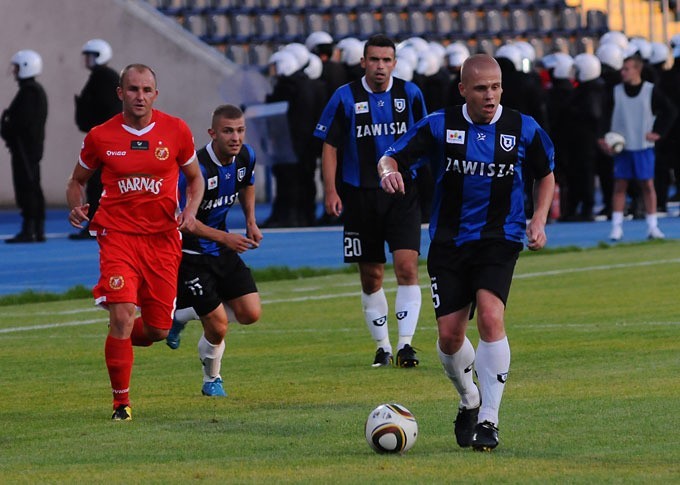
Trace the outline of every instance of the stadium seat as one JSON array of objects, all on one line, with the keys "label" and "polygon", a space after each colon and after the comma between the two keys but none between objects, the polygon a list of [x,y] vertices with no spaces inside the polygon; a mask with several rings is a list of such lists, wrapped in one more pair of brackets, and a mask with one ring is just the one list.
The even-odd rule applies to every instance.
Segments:
[{"label": "stadium seat", "polygon": [[309,12],[304,16],[305,24],[305,36],[312,32],[319,31],[328,31],[329,29],[328,21],[324,17],[323,12]]},{"label": "stadium seat", "polygon": [[207,17],[202,14],[189,14],[184,17],[184,24],[185,29],[192,33],[192,34],[205,40],[206,40],[210,32],[209,31]]},{"label": "stadium seat", "polygon": [[518,7],[509,8],[509,20],[510,30],[516,35],[526,36],[527,34],[535,32],[534,20],[530,13],[526,9]]},{"label": "stadium seat", "polygon": [[231,44],[226,46],[225,56],[232,61],[238,64],[243,65],[247,65],[249,60],[248,56],[248,52],[246,46],[241,44]]},{"label": "stadium seat", "polygon": [[355,35],[355,26],[348,12],[342,11],[338,11],[330,13],[330,33],[335,38],[342,38]]},{"label": "stadium seat", "polygon": [[383,30],[384,34],[388,36],[393,38],[405,35],[406,27],[400,14],[398,11],[387,11],[383,12],[382,19]]},{"label": "stadium seat", "polygon": [[366,11],[364,12],[360,12],[357,14],[356,25],[356,35],[361,39],[365,39],[377,32],[380,28],[375,16],[372,11]]},{"label": "stadium seat", "polygon": [[555,12],[552,8],[543,7],[536,10],[535,17],[536,35],[549,35],[556,29],[557,25]]},{"label": "stadium seat", "polygon": [[246,13],[237,13],[231,17],[231,27],[233,42],[238,43],[245,43],[249,41],[251,37],[255,32],[254,17]]},{"label": "stadium seat", "polygon": [[305,39],[304,23],[300,15],[289,11],[281,14],[279,22],[280,39],[283,43],[298,42]]},{"label": "stadium seat", "polygon": [[433,11],[433,33],[440,39],[449,38],[452,33],[459,30],[457,23],[457,19],[451,9],[445,8],[439,8]]},{"label": "stadium seat", "polygon": [[478,40],[475,52],[478,53],[483,53],[492,56],[494,55],[496,48],[496,44],[492,38],[480,38]]},{"label": "stadium seat", "polygon": [[430,33],[432,30],[432,26],[424,11],[417,9],[409,9],[407,12],[407,19],[406,28],[410,35],[415,36],[423,36]]},{"label": "stadium seat", "polygon": [[255,31],[257,34],[252,37],[252,41],[259,42],[265,42],[275,40],[279,35],[279,24],[277,18],[271,13],[261,12],[255,16]]},{"label": "stadium seat", "polygon": [[225,38],[231,35],[231,26],[230,19],[227,15],[222,13],[210,15],[211,35],[215,43],[219,43],[223,42]]},{"label": "stadium seat", "polygon": [[475,36],[479,29],[479,24],[478,20],[477,11],[471,8],[467,8],[460,11],[460,27],[461,33],[465,35],[470,37]]},{"label": "stadium seat", "polygon": [[576,34],[581,27],[581,23],[580,14],[576,8],[568,7],[561,11],[560,16],[559,26],[561,30],[567,34]]},{"label": "stadium seat", "polygon": [[609,30],[608,25],[608,18],[607,13],[601,10],[591,9],[586,12],[586,26],[588,32],[594,35],[600,36]]},{"label": "stadium seat", "polygon": [[248,50],[249,64],[260,67],[263,67],[267,66],[270,57],[274,51],[274,49],[271,44],[265,43],[258,44],[252,44]]},{"label": "stadium seat", "polygon": [[483,16],[485,21],[486,32],[491,34],[498,35],[502,33],[507,32],[508,27],[501,11],[495,8],[488,8],[483,12]]}]

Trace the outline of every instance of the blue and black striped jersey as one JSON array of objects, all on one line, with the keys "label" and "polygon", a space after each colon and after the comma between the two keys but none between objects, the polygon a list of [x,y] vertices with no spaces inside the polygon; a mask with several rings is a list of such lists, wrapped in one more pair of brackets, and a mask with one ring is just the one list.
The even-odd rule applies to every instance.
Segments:
[{"label": "blue and black striped jersey", "polygon": [[[226,219],[230,208],[235,202],[241,189],[254,184],[255,152],[250,145],[244,144],[238,154],[234,157],[232,162],[226,165],[221,165],[210,143],[196,153],[205,184],[205,190],[203,198],[196,215],[197,220],[210,227],[228,232]],[[213,241],[188,234],[183,234],[183,251],[187,252],[217,255],[226,248]],[[186,202],[186,188],[187,182],[185,176],[180,172],[179,186],[180,202],[180,208],[184,209]]]},{"label": "blue and black striped jersey", "polygon": [[422,156],[429,160],[435,180],[435,191],[429,230],[432,242],[453,242],[457,245],[480,239],[499,238],[517,242],[523,242],[526,226],[524,207],[524,177],[527,172],[538,179],[548,175],[554,168],[554,147],[549,137],[532,117],[499,106],[494,119],[488,124],[473,124],[465,105],[446,108],[435,112],[420,121],[384,153],[395,158],[400,165],[409,167],[422,162]]},{"label": "blue and black striped jersey", "polygon": [[342,181],[356,187],[379,188],[379,181],[376,164],[385,150],[426,114],[424,99],[420,89],[413,83],[392,77],[389,85],[386,91],[377,93],[371,91],[364,78],[344,85],[337,89],[327,104],[315,129],[314,135],[338,149],[338,172]]}]

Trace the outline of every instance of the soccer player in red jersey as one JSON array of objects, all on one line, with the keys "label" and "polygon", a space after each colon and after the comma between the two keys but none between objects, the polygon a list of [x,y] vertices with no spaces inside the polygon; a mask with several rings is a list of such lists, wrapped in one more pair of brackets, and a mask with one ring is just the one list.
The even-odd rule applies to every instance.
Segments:
[{"label": "soccer player in red jersey", "polygon": [[[155,72],[144,64],[132,64],[123,69],[117,91],[122,103],[122,113],[93,128],[85,137],[78,162],[67,184],[66,197],[70,208],[69,223],[80,230],[87,217],[89,204],[83,203],[83,187],[97,168],[101,168],[103,190],[99,208],[88,227],[100,245],[100,278],[93,290],[96,303],[108,309],[110,317],[109,330],[105,345],[105,357],[113,392],[113,420],[131,420],[129,389],[133,360],[133,346],[147,346],[166,337],[171,326],[175,303],[178,267],[181,259],[181,231],[195,228],[195,216],[203,194],[204,182],[196,158],[192,133],[185,121],[152,108],[158,95]],[[180,169],[187,178],[187,205],[180,214],[177,189]],[[141,308],[141,317],[136,317],[136,307]]]}]

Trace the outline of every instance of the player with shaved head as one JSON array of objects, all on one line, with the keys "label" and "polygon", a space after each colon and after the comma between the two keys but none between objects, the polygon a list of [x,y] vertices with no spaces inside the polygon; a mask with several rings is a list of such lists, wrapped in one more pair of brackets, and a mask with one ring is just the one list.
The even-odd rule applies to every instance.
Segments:
[{"label": "player with shaved head", "polygon": [[[466,103],[437,111],[419,121],[388,149],[378,163],[381,186],[389,194],[401,194],[404,190],[403,174],[419,164],[429,162],[436,182],[429,230],[431,241],[428,257],[428,269],[438,329],[437,350],[446,374],[461,396],[454,428],[458,445],[488,452],[498,445],[499,407],[510,367],[510,349],[505,329],[504,314],[515,264],[526,236],[529,250],[540,250],[546,243],[545,226],[554,191],[554,149],[550,138],[532,117],[501,106],[502,82],[500,67],[492,57],[481,54],[468,58],[463,64],[459,89]],[[530,171],[535,177],[535,212],[527,225],[524,214],[524,171]],[[476,351],[466,335],[468,320],[473,317],[476,307],[480,340]],[[473,369],[479,383],[473,382]]]}]

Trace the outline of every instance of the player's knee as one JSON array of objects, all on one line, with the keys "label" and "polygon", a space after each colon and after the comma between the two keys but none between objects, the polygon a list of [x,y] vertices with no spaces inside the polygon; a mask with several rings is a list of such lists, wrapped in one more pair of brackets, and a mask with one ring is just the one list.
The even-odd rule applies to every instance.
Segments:
[{"label": "player's knee", "polygon": [[236,318],[239,323],[243,325],[249,325],[254,323],[258,321],[261,315],[261,308],[257,307],[258,308],[249,308],[242,311],[236,313]]},{"label": "player's knee", "polygon": [[147,325],[145,329],[145,333],[148,338],[153,341],[159,341],[165,339],[169,333],[169,329],[162,329],[148,325]]}]

